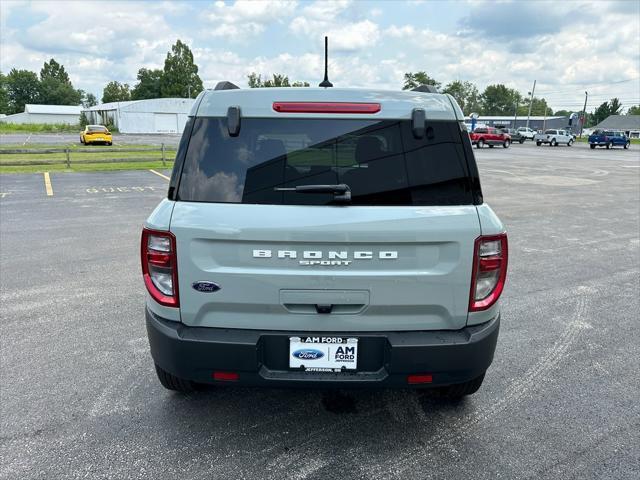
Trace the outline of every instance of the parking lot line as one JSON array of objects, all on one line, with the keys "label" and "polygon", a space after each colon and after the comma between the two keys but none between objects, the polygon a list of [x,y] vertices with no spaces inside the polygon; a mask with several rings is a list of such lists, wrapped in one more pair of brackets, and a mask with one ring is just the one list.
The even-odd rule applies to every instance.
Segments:
[{"label": "parking lot line", "polygon": [[43,174],[44,178],[44,182],[47,196],[53,196],[53,191],[50,177],[49,172],[44,172]]},{"label": "parking lot line", "polygon": [[167,180],[168,182],[170,179],[171,178],[163,174],[152,169],[149,170],[149,171]]}]

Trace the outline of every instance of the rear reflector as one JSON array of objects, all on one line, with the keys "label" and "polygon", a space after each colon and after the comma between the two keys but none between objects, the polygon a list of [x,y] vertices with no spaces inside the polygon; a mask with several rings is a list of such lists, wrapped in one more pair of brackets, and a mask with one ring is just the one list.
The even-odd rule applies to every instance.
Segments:
[{"label": "rear reflector", "polygon": [[238,381],[239,379],[239,374],[235,372],[225,372],[215,371],[217,372],[213,372],[212,376],[214,380],[219,381]]},{"label": "rear reflector", "polygon": [[507,235],[504,233],[499,235],[478,237],[475,242],[469,306],[469,311],[481,311],[487,309],[497,302],[503,290],[506,279],[508,256],[508,250]]},{"label": "rear reflector", "polygon": [[407,383],[410,384],[420,384],[431,383],[432,381],[432,375],[430,374],[417,374],[413,375],[409,375],[407,378]]},{"label": "rear reflector", "polygon": [[344,114],[375,114],[381,110],[380,103],[362,103],[340,102],[273,102],[273,108],[276,112],[285,113],[321,113]]},{"label": "rear reflector", "polygon": [[170,232],[152,230],[144,228],[142,233],[141,244],[141,260],[144,283],[151,297],[161,305],[172,307],[179,307],[177,268],[176,244],[174,235]]}]

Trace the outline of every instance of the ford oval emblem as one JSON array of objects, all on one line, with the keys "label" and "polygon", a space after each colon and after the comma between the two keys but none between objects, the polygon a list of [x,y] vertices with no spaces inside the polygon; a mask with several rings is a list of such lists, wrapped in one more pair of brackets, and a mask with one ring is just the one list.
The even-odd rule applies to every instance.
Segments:
[{"label": "ford oval emblem", "polygon": [[199,292],[206,293],[212,293],[218,291],[221,287],[214,282],[204,281],[197,281],[192,284],[193,289]]},{"label": "ford oval emblem", "polygon": [[301,349],[293,352],[293,356],[299,359],[306,360],[316,360],[321,358],[324,356],[324,352],[314,349]]}]

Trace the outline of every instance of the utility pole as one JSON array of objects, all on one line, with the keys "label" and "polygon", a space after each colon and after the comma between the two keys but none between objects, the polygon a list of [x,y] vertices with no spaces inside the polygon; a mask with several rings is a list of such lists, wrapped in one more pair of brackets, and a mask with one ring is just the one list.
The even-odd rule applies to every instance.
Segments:
[{"label": "utility pole", "polygon": [[535,92],[536,80],[534,80],[532,91],[530,93],[530,103],[528,111],[526,126],[528,129],[529,125],[530,115],[531,115],[532,103],[533,97]]},{"label": "utility pole", "polygon": [[585,91],[585,100],[582,115],[581,125],[580,128],[580,138],[582,138],[582,134],[584,125],[586,118],[586,107],[587,103],[588,93],[589,92]]},{"label": "utility pole", "polygon": [[516,98],[515,108],[514,117],[514,124],[513,128],[516,129],[517,129],[517,113],[519,105],[519,98]]}]

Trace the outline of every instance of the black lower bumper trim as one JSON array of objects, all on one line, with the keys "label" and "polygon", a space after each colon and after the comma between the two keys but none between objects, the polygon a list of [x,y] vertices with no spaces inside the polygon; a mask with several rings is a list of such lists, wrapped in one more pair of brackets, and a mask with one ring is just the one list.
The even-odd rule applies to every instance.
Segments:
[{"label": "black lower bumper trim", "polygon": [[483,374],[492,362],[497,340],[500,320],[499,316],[486,323],[453,331],[365,332],[321,332],[323,336],[353,336],[359,339],[358,371],[345,373],[304,372],[288,369],[288,338],[302,332],[247,330],[198,327],[188,327],[181,323],[160,318],[146,309],[146,321],[152,357],[160,367],[175,376],[201,383],[223,383],[212,380],[213,371],[235,372],[239,374],[238,384],[272,386],[368,386],[407,387],[407,375],[422,373],[432,374],[432,384],[420,386],[438,386],[465,382]]}]

